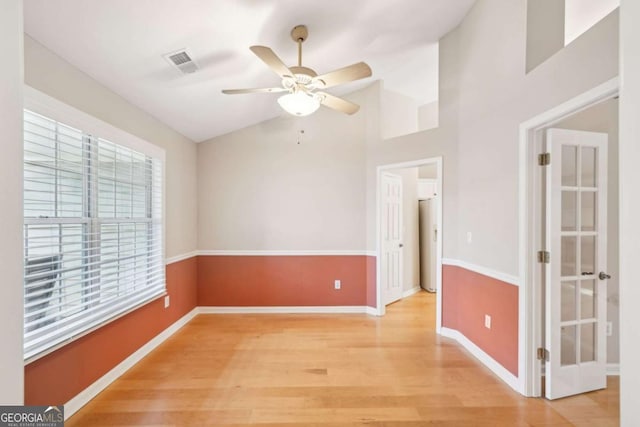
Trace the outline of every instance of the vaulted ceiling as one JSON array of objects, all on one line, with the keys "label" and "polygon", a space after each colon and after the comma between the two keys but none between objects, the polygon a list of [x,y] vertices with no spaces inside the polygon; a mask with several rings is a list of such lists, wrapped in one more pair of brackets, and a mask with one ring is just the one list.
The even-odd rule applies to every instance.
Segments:
[{"label": "vaulted ceiling", "polygon": [[[248,49],[252,45],[268,45],[289,65],[295,65],[297,49],[289,34],[292,27],[302,23],[309,28],[309,38],[304,44],[303,64],[323,73],[360,61],[366,61],[373,70],[373,78],[328,90],[338,95],[352,91],[381,78],[386,88],[413,97],[422,104],[437,100],[438,40],[461,21],[475,0],[327,0],[323,1],[255,0],[24,0],[25,32],[51,50],[113,91],[194,141],[202,141],[282,114],[274,94],[222,95],[221,90],[227,88],[263,87],[279,86],[279,78]],[[182,74],[165,60],[163,55],[184,48],[188,48],[200,68],[193,74]]]}]

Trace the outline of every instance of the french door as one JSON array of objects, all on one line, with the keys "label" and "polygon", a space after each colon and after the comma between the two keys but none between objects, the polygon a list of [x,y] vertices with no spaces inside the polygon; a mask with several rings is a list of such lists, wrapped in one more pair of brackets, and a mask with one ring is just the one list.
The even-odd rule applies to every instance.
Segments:
[{"label": "french door", "polygon": [[549,353],[545,366],[546,378],[546,398],[554,399],[598,389],[606,388],[606,354],[607,238],[607,134],[559,129],[548,129],[546,136],[547,151],[550,156],[546,177],[546,239],[550,261],[545,268],[546,296],[546,340]]}]

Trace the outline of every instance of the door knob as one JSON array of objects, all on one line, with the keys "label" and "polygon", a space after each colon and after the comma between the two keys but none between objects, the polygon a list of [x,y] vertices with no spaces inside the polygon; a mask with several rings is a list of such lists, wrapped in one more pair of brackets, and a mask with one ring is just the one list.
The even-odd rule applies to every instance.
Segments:
[{"label": "door knob", "polygon": [[600,280],[606,280],[611,278],[612,277],[604,272],[600,272],[598,277],[599,277]]},{"label": "door knob", "polygon": [[401,242],[399,245],[399,248],[402,248],[404,246]]}]

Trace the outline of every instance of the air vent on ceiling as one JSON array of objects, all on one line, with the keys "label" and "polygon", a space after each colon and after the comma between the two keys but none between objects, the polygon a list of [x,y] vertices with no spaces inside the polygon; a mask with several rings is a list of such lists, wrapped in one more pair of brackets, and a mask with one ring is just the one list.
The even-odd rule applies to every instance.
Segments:
[{"label": "air vent on ceiling", "polygon": [[192,58],[187,49],[181,49],[181,50],[169,53],[163,56],[167,61],[183,73],[186,74],[193,73],[199,69],[196,63]]}]

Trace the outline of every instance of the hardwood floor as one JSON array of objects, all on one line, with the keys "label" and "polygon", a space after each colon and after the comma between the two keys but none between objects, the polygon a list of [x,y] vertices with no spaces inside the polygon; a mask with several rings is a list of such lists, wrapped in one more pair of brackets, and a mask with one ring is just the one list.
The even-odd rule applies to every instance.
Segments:
[{"label": "hardwood floor", "polygon": [[557,401],[522,397],[505,385],[456,343],[435,334],[435,296],[422,292],[388,307],[386,317],[379,318],[363,315],[199,315],[67,421],[66,426],[154,425],[159,426],[251,425],[274,426],[421,426],[428,425],[461,426],[614,426],[619,424],[619,384],[617,378],[609,378],[609,389]]}]

